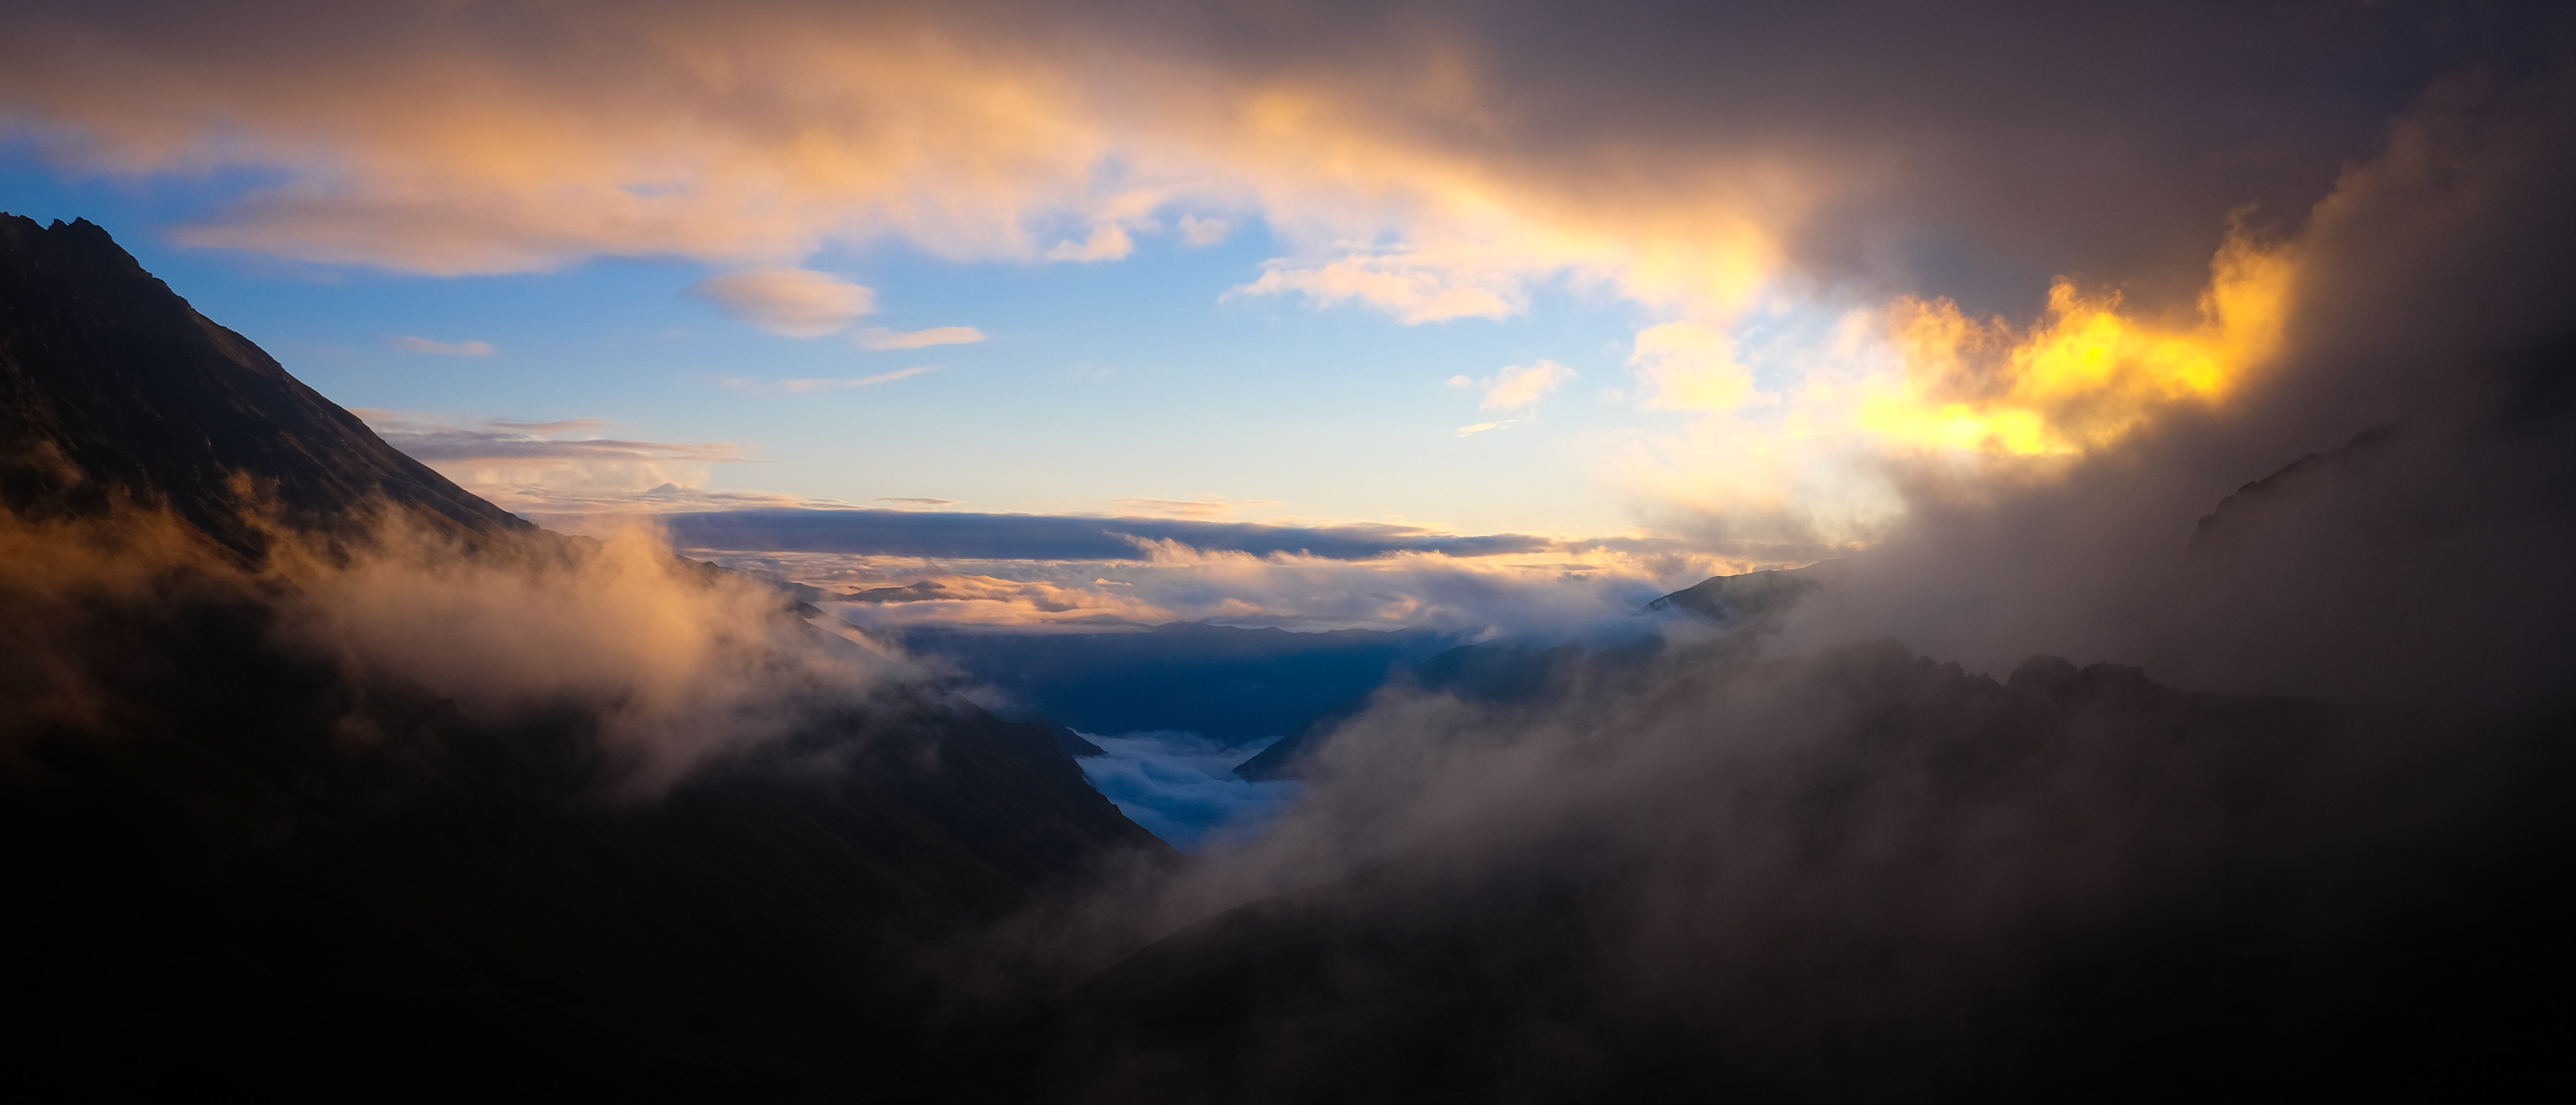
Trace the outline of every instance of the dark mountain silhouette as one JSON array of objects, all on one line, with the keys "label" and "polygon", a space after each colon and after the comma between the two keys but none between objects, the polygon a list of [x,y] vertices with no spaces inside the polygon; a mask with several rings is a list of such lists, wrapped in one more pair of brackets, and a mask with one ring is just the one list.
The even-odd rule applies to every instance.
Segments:
[{"label": "dark mountain silhouette", "polygon": [[357,418],[299,382],[250,341],[206,318],[144,270],[99,227],[84,220],[43,227],[24,217],[0,214],[0,443],[0,496],[21,514],[96,513],[119,501],[166,507],[228,546],[248,552],[264,546],[263,530],[244,510],[265,508],[303,529],[340,528],[358,505],[384,500],[405,506],[421,521],[477,537],[527,533],[535,527],[471,494],[384,443]]},{"label": "dark mountain silhouette", "polygon": [[2187,548],[2189,556],[2195,559],[2213,556],[2224,546],[2243,540],[2243,532],[2268,506],[2298,494],[2301,489],[2364,465],[2399,437],[2395,428],[2381,427],[2363,432],[2339,448],[2301,457],[2268,476],[2245,484],[2236,492],[2221,500],[2209,515],[2199,518]]},{"label": "dark mountain silhouette", "polygon": [[1827,585],[1842,569],[1842,561],[1828,560],[1795,569],[1760,571],[1731,576],[1715,576],[1691,587],[1659,597],[1646,604],[1642,612],[1680,611],[1700,615],[1730,626],[1752,628],[1773,624],[1804,596]]},{"label": "dark mountain silhouette", "polygon": [[[795,718],[776,739],[715,757],[656,797],[622,796],[620,754],[601,737],[619,703],[570,698],[501,715],[473,714],[395,671],[357,669],[295,642],[304,577],[260,570],[263,554],[317,535],[354,550],[392,513],[460,558],[536,564],[578,546],[503,513],[393,450],[246,341],[195,313],[94,226],[0,218],[0,491],[9,557],[0,570],[0,915],[12,953],[0,982],[12,1096],[28,1100],[180,1100],[238,1096],[823,1099],[861,1089],[1026,1004],[1030,984],[969,946],[979,928],[1115,857],[1172,855],[1089,787],[1047,723],[1006,721],[920,685],[754,704]],[[47,565],[81,560],[82,522],[116,533],[178,534],[116,588],[54,591]],[[858,647],[802,626],[784,595],[775,617],[817,649]],[[721,582],[721,569],[683,563],[677,586]]]}]

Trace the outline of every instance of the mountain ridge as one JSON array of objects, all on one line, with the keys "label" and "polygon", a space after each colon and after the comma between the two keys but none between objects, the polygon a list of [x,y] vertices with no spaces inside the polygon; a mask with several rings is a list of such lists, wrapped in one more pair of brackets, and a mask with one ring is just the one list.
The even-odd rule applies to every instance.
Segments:
[{"label": "mountain ridge", "polygon": [[[36,224],[0,222],[0,543],[0,881],[11,888],[5,935],[20,949],[0,984],[17,1088],[66,1101],[323,1094],[449,1100],[506,1083],[556,1095],[808,1100],[857,1094],[922,1053],[1024,1005],[1039,983],[965,951],[982,929],[1105,863],[1169,864],[1178,857],[1093,790],[1046,723],[1009,721],[902,674],[843,687],[872,655],[795,617],[794,598],[663,550],[587,575],[617,548],[536,529],[401,455],[246,340],[199,315],[92,223]],[[629,732],[669,666],[546,683],[604,635],[587,623],[624,605],[657,603],[752,661],[699,688],[719,709],[666,708],[658,730]],[[710,750],[642,791],[635,771],[657,739]],[[333,635],[369,596],[391,600],[391,637]],[[524,700],[459,700],[482,680],[516,678]],[[604,582],[625,581],[588,605],[545,602]],[[649,638],[592,665],[651,659]],[[452,617],[485,637],[440,637]],[[460,653],[466,640],[502,651],[498,659]]]}]

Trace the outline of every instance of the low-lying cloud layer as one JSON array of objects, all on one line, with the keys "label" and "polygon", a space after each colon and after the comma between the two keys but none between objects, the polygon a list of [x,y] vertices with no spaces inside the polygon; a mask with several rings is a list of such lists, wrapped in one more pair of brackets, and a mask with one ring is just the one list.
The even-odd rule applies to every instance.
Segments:
[{"label": "low-lying cloud layer", "polygon": [[859,707],[877,693],[927,676],[900,653],[857,636],[816,631],[789,613],[789,600],[772,585],[674,558],[656,534],[630,530],[601,540],[544,534],[471,548],[390,510],[354,537],[328,538],[278,531],[264,560],[247,566],[164,514],[128,509],[97,521],[37,522],[0,512],[0,545],[8,551],[0,598],[11,610],[13,649],[35,662],[45,693],[0,711],[0,727],[12,731],[119,715],[143,704],[90,700],[87,664],[115,662],[98,653],[121,618],[172,618],[200,605],[266,610],[249,623],[269,625],[267,645],[329,665],[354,689],[389,687],[428,693],[481,724],[504,725],[571,712],[590,720],[617,790],[652,795],[708,759],[753,749],[827,713]]},{"label": "low-lying cloud layer", "polygon": [[1470,556],[1553,551],[1558,544],[1550,539],[1516,534],[1473,536],[1440,534],[1398,525],[1358,523],[1311,526],[1196,521],[1186,518],[1127,517],[1115,518],[858,509],[835,511],[744,510],[695,513],[666,519],[674,540],[685,547],[965,559],[1112,560],[1143,559],[1155,543],[1176,542],[1201,550],[1350,559],[1375,558],[1405,551]]},{"label": "low-lying cloud layer", "polygon": [[933,559],[692,549],[689,555],[822,590],[814,600],[855,624],[892,631],[909,625],[1090,630],[1192,621],[1298,630],[1431,628],[1458,634],[1561,638],[1629,622],[1647,600],[1733,566],[1689,553],[1455,557],[1434,553],[1409,553],[1359,560],[1198,550],[1163,544],[1148,555],[1114,561]]},{"label": "low-lying cloud layer", "polygon": [[1294,805],[1301,786],[1293,781],[1250,781],[1237,777],[1231,768],[1264,745],[1228,746],[1192,734],[1164,732],[1090,737],[1104,754],[1080,760],[1086,778],[1132,820],[1185,853],[1257,836]]},{"label": "low-lying cloud layer", "polygon": [[[1242,1067],[1066,1062],[1109,1080],[1186,1069],[1251,1080],[1328,1078],[1326,1058],[1410,1029],[1370,1017],[1425,992],[1503,1003],[1509,1034],[1563,1049],[1460,1061],[1461,1076],[1583,1079],[1652,1051],[1672,1023],[1695,1064],[1777,1078],[1812,1095],[1907,1096],[1951,1070],[2042,1069],[2066,1059],[2007,1010],[2043,1008],[2069,976],[2117,991],[2131,954],[2225,975],[2251,946],[2259,999],[2312,1010],[2318,993],[2423,965],[2336,955],[2401,939],[2386,919],[2473,910],[2466,927],[2504,931],[2537,864],[2568,861],[2557,781],[2514,789],[2529,771],[2560,772],[2576,630],[2576,334],[2564,309],[2576,281],[2576,72],[2445,86],[2393,130],[2385,154],[2352,166],[2302,234],[2262,254],[2299,258],[2262,371],[2227,380],[2231,398],[2132,423],[2095,408],[2048,420],[2091,436],[2072,449],[2041,437],[1900,458],[1884,470],[1905,508],[1881,538],[1793,611],[1753,664],[1740,649],[1570,660],[1484,694],[1393,687],[1321,743],[1302,805],[1272,833],[1174,877],[1120,883],[1013,936],[1087,966],[1226,908],[1257,901],[1159,949],[1168,970],[1228,971],[1223,950],[1294,945],[1307,960],[1279,1003],[1245,999]],[[2003,377],[1945,382],[1969,417],[2047,398],[2060,341],[2131,341],[2069,299],[2052,323],[1961,369]],[[2106,372],[2164,363],[2176,371],[2109,387],[2190,390],[2199,349],[2242,339],[2221,306],[2171,326],[2175,356],[2092,362]],[[1122,1029],[1169,1013],[1140,965],[1127,978]],[[1456,973],[1405,957],[1469,946]],[[1860,1074],[1846,1068],[1849,1046],[1892,1048]],[[2454,972],[2462,952],[2448,944],[2417,953]]]}]

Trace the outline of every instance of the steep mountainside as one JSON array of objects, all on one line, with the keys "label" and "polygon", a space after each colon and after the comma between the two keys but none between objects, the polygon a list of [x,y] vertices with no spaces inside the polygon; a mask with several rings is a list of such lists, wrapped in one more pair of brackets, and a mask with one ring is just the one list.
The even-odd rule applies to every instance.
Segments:
[{"label": "steep mountainside", "polygon": [[44,227],[25,217],[0,214],[0,501],[23,513],[98,512],[117,499],[167,507],[237,550],[256,550],[262,543],[259,526],[243,511],[266,505],[304,529],[341,525],[350,509],[388,499],[461,533],[488,536],[534,529],[385,444],[356,417],[308,388],[248,340],[202,316],[87,220]]},{"label": "steep mountainside", "polygon": [[[763,652],[704,709],[665,709],[653,740],[709,750],[694,771],[638,788],[633,723],[663,689],[644,676],[610,673],[496,705],[435,673],[485,659],[457,654],[444,618],[504,618],[496,648],[539,642],[513,667],[567,667],[582,661],[546,641],[600,640],[588,620],[621,603],[667,603],[674,617],[737,617],[712,603],[730,578],[703,565],[644,572],[656,588],[556,611],[542,601],[591,583],[570,565],[591,546],[533,529],[389,448],[250,344],[176,298],[90,224],[0,219],[0,925],[14,953],[0,970],[10,1073],[0,1079],[30,1100],[185,1100],[287,1094],[379,1098],[490,1096],[497,1088],[574,1099],[637,1095],[695,1101],[836,1098],[881,1082],[942,1044],[1023,1007],[1029,985],[990,955],[970,954],[977,932],[1047,888],[1119,857],[1170,858],[1170,850],[1120,815],[1084,779],[1044,723],[1013,723],[895,676],[858,690],[801,675],[857,645],[820,633],[764,597],[733,620],[718,623],[706,658]],[[352,617],[350,567],[276,560],[311,534],[354,556],[373,541],[423,540],[416,579],[447,589],[439,606],[399,578],[376,591],[390,635],[368,646],[409,665],[366,663],[332,619]],[[497,598],[464,591],[476,579],[504,589]]]}]

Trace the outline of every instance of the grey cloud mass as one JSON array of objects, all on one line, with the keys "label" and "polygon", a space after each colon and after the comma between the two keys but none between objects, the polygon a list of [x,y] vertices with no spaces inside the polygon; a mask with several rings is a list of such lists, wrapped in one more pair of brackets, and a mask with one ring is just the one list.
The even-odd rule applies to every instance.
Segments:
[{"label": "grey cloud mass", "polygon": [[[554,267],[591,254],[682,253],[740,262],[801,256],[827,240],[903,235],[948,255],[1039,256],[1033,213],[1099,207],[1079,194],[1097,157],[1179,141],[1257,178],[1267,157],[1304,158],[1288,131],[1275,151],[1221,132],[1273,106],[1304,104],[1315,135],[1358,135],[1352,180],[1281,192],[1266,216],[1295,249],[1319,249],[1399,213],[1356,213],[1323,193],[1400,179],[1499,192],[1530,213],[1633,212],[1615,233],[1687,241],[1709,201],[1760,227],[1801,278],[1859,291],[1950,294],[1972,310],[2026,312],[2052,275],[2123,286],[2149,305],[2186,304],[2230,213],[2288,230],[2431,81],[2472,68],[2509,77],[2548,66],[2567,38],[2545,4],[2318,3],[2115,6],[1982,3],[1483,5],[1016,3],[821,5],[790,1],[729,6],[721,18],[689,4],[444,5],[12,5],[17,32],[0,49],[0,104],[52,159],[94,168],[268,165],[289,178],[185,233],[200,243],[443,272]],[[852,109],[886,91],[864,81],[818,95],[837,45],[916,43],[884,67],[922,66],[901,111]],[[989,116],[962,92],[984,69],[1013,75],[1074,120]],[[770,176],[797,149],[825,155],[814,180]],[[921,135],[969,136],[957,159],[922,154]],[[569,206],[555,206],[526,174],[560,176]],[[476,158],[522,150],[510,173],[485,174]],[[1526,289],[1489,280],[1471,290],[1509,301]],[[1238,184],[1216,186],[1208,199],[1242,203]],[[672,163],[702,164],[705,176],[674,177]],[[856,316],[841,302],[816,329]],[[750,191],[717,193],[744,170]]]}]

